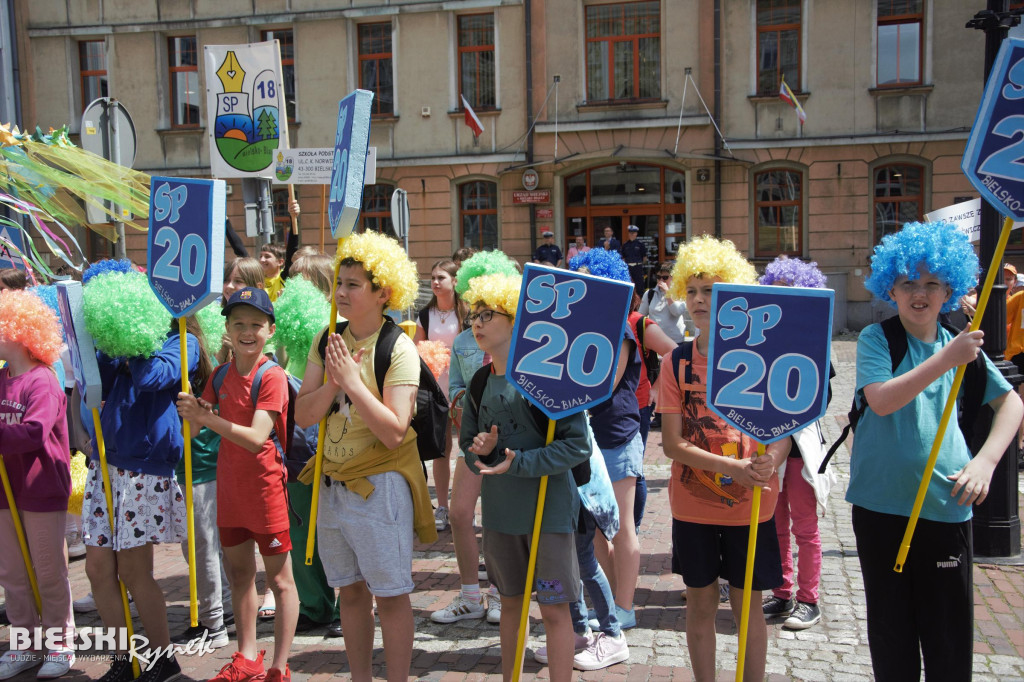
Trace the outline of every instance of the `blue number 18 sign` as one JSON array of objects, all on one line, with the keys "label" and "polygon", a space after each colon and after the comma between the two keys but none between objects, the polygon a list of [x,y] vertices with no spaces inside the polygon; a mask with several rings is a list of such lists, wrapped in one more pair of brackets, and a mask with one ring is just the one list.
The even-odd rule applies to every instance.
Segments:
[{"label": "blue number 18 sign", "polygon": [[714,284],[712,298],[712,325],[708,359],[708,405],[719,416],[758,442],[767,444],[782,439],[821,418],[826,411],[834,291],[821,289]]},{"label": "blue number 18 sign", "polygon": [[147,248],[148,280],[157,297],[176,319],[193,313],[221,294],[223,280],[226,192],[224,181],[160,177],[152,177],[151,184],[150,219]]}]

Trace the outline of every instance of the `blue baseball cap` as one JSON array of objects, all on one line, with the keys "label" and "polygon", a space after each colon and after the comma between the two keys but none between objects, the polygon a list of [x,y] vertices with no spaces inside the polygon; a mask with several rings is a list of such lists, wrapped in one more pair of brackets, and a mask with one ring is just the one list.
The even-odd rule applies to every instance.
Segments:
[{"label": "blue baseball cap", "polygon": [[275,323],[275,318],[272,304],[266,291],[262,289],[253,287],[245,287],[231,295],[227,303],[222,309],[222,315],[228,316],[231,310],[236,307],[242,305],[248,305],[267,315],[270,319],[271,323]]}]

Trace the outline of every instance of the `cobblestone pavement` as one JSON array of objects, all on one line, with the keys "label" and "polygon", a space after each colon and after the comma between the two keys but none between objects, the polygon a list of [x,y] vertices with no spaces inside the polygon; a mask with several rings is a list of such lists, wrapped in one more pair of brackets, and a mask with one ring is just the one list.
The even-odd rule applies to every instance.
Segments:
[{"label": "cobblestone pavement", "polygon": [[[848,452],[843,447],[833,460],[840,481],[820,522],[823,551],[821,591],[822,623],[800,633],[783,630],[780,622],[769,623],[768,680],[827,680],[842,682],[872,679],[867,641],[863,590],[848,505],[843,500],[848,474]],[[662,454],[660,432],[651,432],[645,463],[650,492],[646,516],[640,536],[642,563],[636,598],[638,628],[627,632],[631,655],[629,661],[601,671],[578,674],[582,680],[691,680],[685,637],[686,603],[681,597],[682,583],[670,570],[671,537],[667,490],[669,463]],[[498,627],[479,620],[439,626],[428,619],[432,611],[446,605],[457,592],[459,583],[448,530],[433,546],[418,546],[413,565],[416,589],[411,596],[416,622],[412,675],[425,680],[471,680],[500,679]],[[1024,567],[975,565],[975,681],[1024,680]],[[291,662],[295,682],[317,682],[349,674],[342,640],[326,639],[321,631],[296,636]],[[156,548],[156,575],[168,598],[172,633],[183,630],[187,619],[187,570],[177,546]],[[855,365],[855,339],[849,336],[833,342],[833,358],[838,375],[833,381],[834,398],[824,423],[827,440],[837,438],[852,396]],[[727,605],[721,606],[717,622],[719,680],[734,680],[738,636]],[[227,662],[235,648],[233,643],[209,656],[178,657],[186,676],[205,681]],[[534,605],[524,678],[547,678],[547,670],[533,662],[531,650],[544,644],[539,612]],[[105,671],[106,662],[82,659],[64,680],[96,679]],[[74,595],[79,598],[89,592],[83,561],[74,561],[71,571]],[[272,650],[272,623],[259,623],[261,646]],[[384,674],[382,642],[377,630],[374,674]],[[93,613],[77,617],[78,626],[100,624]],[[2,649],[10,639],[6,628],[0,628]],[[34,672],[13,678],[19,682],[29,682]]]}]

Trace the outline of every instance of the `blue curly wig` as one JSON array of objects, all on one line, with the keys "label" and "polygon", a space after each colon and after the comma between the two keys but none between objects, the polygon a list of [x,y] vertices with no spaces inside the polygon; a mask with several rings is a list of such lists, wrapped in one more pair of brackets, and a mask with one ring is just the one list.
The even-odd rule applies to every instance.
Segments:
[{"label": "blue curly wig", "polygon": [[880,244],[875,247],[871,262],[871,274],[865,282],[865,286],[875,297],[897,307],[889,293],[899,277],[904,276],[911,280],[919,278],[918,268],[921,264],[930,272],[950,286],[952,294],[940,310],[950,312],[959,306],[959,299],[978,283],[979,262],[967,236],[952,224],[942,222],[930,223],[906,223],[901,231],[885,236]]},{"label": "blue curly wig", "polygon": [[627,283],[632,283],[628,269],[619,252],[602,248],[593,248],[572,258],[569,262],[570,270],[576,271],[585,266],[590,274]]},{"label": "blue curly wig", "polygon": [[[56,285],[37,285],[28,289],[37,295],[54,313],[59,321],[61,320],[57,296]],[[61,324],[60,328],[62,340],[66,342],[63,326]]]},{"label": "blue curly wig", "polygon": [[816,262],[805,262],[797,258],[792,258],[785,256],[780,256],[766,266],[765,273],[759,279],[759,283],[763,285],[770,285],[780,282],[792,286],[810,288],[825,288],[826,280],[824,275],[818,268]]},{"label": "blue curly wig", "polygon": [[134,269],[129,259],[113,260],[115,259],[105,259],[95,263],[85,270],[82,277],[82,281],[83,287],[93,277],[110,272],[126,273]]}]

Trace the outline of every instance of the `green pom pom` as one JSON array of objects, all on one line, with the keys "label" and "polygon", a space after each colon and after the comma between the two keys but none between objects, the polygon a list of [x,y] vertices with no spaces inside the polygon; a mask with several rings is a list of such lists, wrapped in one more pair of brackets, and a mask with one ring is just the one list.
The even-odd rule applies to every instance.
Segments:
[{"label": "green pom pom", "polygon": [[330,303],[319,289],[303,277],[299,276],[288,279],[286,287],[274,304],[276,327],[274,338],[277,344],[285,349],[289,358],[289,366],[293,367],[292,359],[295,363],[304,365],[314,338],[327,324],[330,316]]},{"label": "green pom pom", "polygon": [[212,358],[220,351],[222,344],[222,337],[226,330],[226,319],[221,313],[222,308],[216,301],[199,310],[195,316],[203,332],[207,354]]},{"label": "green pom pom", "polygon": [[149,357],[162,347],[170,330],[171,315],[158,300],[149,285],[146,275],[136,271],[125,273],[107,273],[93,277],[83,291],[85,324],[88,332],[93,338],[96,347],[110,357]]}]

